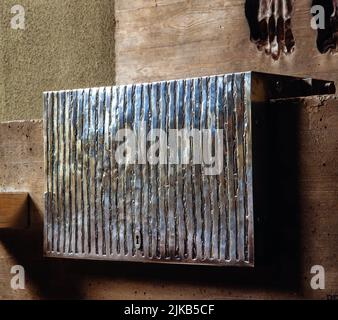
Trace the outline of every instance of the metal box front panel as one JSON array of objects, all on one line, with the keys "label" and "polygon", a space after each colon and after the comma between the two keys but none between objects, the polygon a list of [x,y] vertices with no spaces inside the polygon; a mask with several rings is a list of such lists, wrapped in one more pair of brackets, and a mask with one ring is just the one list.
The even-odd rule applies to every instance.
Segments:
[{"label": "metal box front panel", "polygon": [[[251,73],[243,73],[154,83],[52,92],[44,93],[46,185],[45,252],[46,256],[59,257],[131,261],[253,266],[253,216],[252,183],[251,126],[251,103],[250,99]],[[221,170],[216,174],[205,174],[210,165],[203,162],[196,164],[191,160],[193,153],[201,146],[189,140],[189,148],[177,144],[178,158],[176,163],[172,163],[166,154],[166,162],[157,164],[129,160],[123,165],[116,160],[116,153],[123,142],[116,139],[119,129],[126,129],[136,137],[138,147],[142,140],[140,132],[141,125],[148,134],[153,129],[160,129],[168,135],[169,130],[196,129],[198,133],[207,128],[211,133],[211,148],[215,153],[215,144],[218,137],[222,145]],[[190,161],[184,163],[180,161],[186,152]],[[215,131],[222,134],[216,137]]]}]

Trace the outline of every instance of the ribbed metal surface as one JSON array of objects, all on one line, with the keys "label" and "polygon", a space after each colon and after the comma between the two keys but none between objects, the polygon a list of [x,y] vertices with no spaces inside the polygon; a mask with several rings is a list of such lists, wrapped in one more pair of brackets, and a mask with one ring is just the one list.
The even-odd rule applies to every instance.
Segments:
[{"label": "ribbed metal surface", "polygon": [[[146,84],[85,89],[68,91],[48,92],[44,93],[45,115],[46,207],[45,226],[45,252],[47,256],[113,260],[146,261],[230,265],[253,265],[252,163],[251,154],[250,73],[244,73]],[[205,165],[193,164],[118,164],[114,156],[118,144],[113,137],[120,128],[129,128],[137,134],[141,123],[146,123],[147,130],[158,128],[166,130],[186,128],[205,129],[223,129],[223,169],[220,175],[204,175]]]}]

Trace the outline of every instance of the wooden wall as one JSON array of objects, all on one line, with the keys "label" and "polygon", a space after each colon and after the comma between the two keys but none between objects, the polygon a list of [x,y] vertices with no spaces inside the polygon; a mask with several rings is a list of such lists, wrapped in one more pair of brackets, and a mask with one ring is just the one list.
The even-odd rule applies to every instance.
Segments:
[{"label": "wooden wall", "polygon": [[316,32],[310,27],[311,15],[310,11],[312,0],[295,0],[295,10],[292,22],[296,45],[295,52],[290,56],[282,56],[279,61],[274,61],[263,53],[257,51],[256,46],[249,41],[249,30],[244,13],[244,0],[117,0],[115,5],[116,17],[116,80],[118,84],[133,82],[138,82],[206,75],[253,70],[275,73],[317,77],[327,80],[338,81],[338,57],[330,54],[321,55],[316,48]]},{"label": "wooden wall", "polygon": [[[283,205],[271,210],[270,226],[276,226],[275,238],[261,241],[262,247],[273,248],[271,259],[261,263],[253,270],[165,265],[155,265],[90,261],[75,261],[48,259],[42,257],[42,231],[43,203],[42,198],[44,190],[42,125],[41,121],[0,123],[0,191],[29,191],[30,197],[31,228],[23,232],[0,230],[0,299],[74,298],[97,299],[160,299],[189,298],[194,299],[265,298],[269,299],[290,298],[323,298],[338,293],[337,246],[338,242],[337,169],[338,143],[337,139],[338,117],[338,105],[336,97],[330,97],[326,102],[314,97],[295,102],[289,101],[285,106],[294,106],[297,114],[282,109],[278,133],[289,132],[289,138],[284,140],[284,149],[274,151],[288,153],[288,143],[294,145],[296,138],[297,156],[279,164],[287,171],[291,167],[295,176],[285,174],[286,180],[279,173],[279,188]],[[277,62],[257,51],[254,45],[249,42],[249,32],[244,15],[244,0],[115,0],[115,77],[118,84],[250,70],[318,77],[338,81],[338,56],[318,54],[315,44],[315,32],[310,27],[309,0],[297,0],[293,24],[296,41],[296,52],[291,56],[282,58]],[[24,265],[27,274],[26,289],[15,291],[10,288],[10,267],[16,264]],[[324,265],[326,272],[326,289],[313,291],[310,287],[310,267],[316,264]]]}]

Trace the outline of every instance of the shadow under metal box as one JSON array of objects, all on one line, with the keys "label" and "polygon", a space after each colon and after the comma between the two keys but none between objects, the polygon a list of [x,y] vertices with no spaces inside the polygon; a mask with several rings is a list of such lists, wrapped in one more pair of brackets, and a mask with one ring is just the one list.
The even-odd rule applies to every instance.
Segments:
[{"label": "shadow under metal box", "polygon": [[[253,179],[258,179],[252,169],[256,151],[252,149],[255,107],[272,99],[331,93],[335,90],[332,82],[250,72],[178,80],[74,90],[44,92],[44,124],[46,189],[45,200],[44,241],[45,255],[49,257],[128,261],[206,264],[225,266],[254,266],[254,213],[254,200]],[[149,161],[148,157],[151,147],[168,153],[157,151],[158,163]],[[198,133],[183,140],[179,133],[184,130]],[[206,148],[215,162],[203,161]],[[129,138],[136,143],[135,151],[127,142]],[[172,149],[171,140],[176,141],[175,154]],[[194,154],[202,154],[198,162],[194,160]],[[178,132],[174,139],[170,139],[170,132]],[[209,173],[213,166],[219,170]]]}]

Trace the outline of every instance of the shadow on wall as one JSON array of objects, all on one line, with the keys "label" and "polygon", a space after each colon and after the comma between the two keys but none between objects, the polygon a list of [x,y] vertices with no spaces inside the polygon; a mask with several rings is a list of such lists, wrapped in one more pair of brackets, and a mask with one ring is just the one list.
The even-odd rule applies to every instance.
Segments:
[{"label": "shadow on wall", "polygon": [[[5,246],[6,250],[14,259],[16,264],[23,266],[25,270],[26,284],[29,290],[34,290],[41,299],[52,299],[59,298],[68,299],[81,297],[81,291],[79,287],[81,279],[77,277],[77,273],[73,268],[71,261],[64,261],[60,260],[52,261],[43,258],[43,222],[41,219],[41,214],[30,197],[29,202],[30,220],[34,221],[34,225],[25,230],[0,230],[0,242]],[[12,298],[16,299],[15,293]],[[17,298],[20,298],[20,291]]]}]

